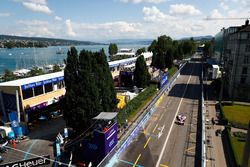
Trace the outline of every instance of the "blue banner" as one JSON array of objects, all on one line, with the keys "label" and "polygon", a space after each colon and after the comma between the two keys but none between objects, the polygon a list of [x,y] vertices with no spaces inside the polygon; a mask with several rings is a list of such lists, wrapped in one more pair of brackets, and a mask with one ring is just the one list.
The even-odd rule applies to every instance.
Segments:
[{"label": "blue banner", "polygon": [[36,82],[31,83],[27,84],[21,86],[22,90],[25,90],[31,88],[38,87],[36,86],[41,86],[46,84],[58,82],[64,80],[64,76],[62,76],[60,77],[54,78],[42,81]]}]

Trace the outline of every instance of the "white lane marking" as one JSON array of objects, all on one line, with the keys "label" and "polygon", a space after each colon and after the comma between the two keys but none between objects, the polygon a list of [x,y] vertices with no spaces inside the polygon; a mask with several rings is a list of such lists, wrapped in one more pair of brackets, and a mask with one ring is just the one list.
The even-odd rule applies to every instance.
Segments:
[{"label": "white lane marking", "polygon": [[165,124],[162,128],[161,126],[161,130],[158,134],[158,140],[160,138],[163,133],[163,131],[165,127]]},{"label": "white lane marking", "polygon": [[[191,75],[190,75],[187,83],[183,94],[178,106],[177,111],[174,118],[173,119],[172,123],[170,127],[170,129],[167,136],[162,149],[156,165],[156,167],[159,167],[160,163],[161,160],[164,152],[167,145],[168,140],[174,124],[175,120],[180,108],[181,104],[183,100],[183,98],[185,95],[187,88],[188,85],[190,81],[191,77]],[[193,72],[193,68],[191,73],[192,74]]]}]

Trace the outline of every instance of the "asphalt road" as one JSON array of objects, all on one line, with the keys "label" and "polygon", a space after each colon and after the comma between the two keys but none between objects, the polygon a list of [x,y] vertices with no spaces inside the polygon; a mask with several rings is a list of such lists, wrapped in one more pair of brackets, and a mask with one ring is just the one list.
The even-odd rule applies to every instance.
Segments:
[{"label": "asphalt road", "polygon": [[[175,84],[169,93],[163,97],[162,101],[157,105],[156,110],[152,115],[145,127],[140,130],[140,132],[134,140],[125,150],[120,156],[118,162],[115,166],[124,167],[134,166],[143,167],[152,167],[156,166],[169,167],[195,166],[195,160],[199,154],[195,152],[199,149],[196,145],[197,129],[198,105],[200,94],[200,83],[199,78],[201,70],[201,64],[197,62],[192,62],[187,64],[176,81]],[[187,116],[185,125],[177,125],[175,122],[177,114],[183,114]]]}]

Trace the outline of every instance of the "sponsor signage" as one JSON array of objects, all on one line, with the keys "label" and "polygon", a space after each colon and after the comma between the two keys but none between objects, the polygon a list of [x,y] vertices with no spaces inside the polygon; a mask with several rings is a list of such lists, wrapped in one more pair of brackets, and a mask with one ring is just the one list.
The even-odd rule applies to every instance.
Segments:
[{"label": "sponsor signage", "polygon": [[27,84],[21,86],[22,90],[27,90],[25,89],[33,88],[39,86],[40,86],[51,83],[58,82],[64,80],[64,76],[60,76],[62,77],[58,77],[42,81],[36,82],[31,83]]},{"label": "sponsor signage", "polygon": [[105,133],[105,155],[109,153],[117,143],[117,124],[115,124],[106,132]]},{"label": "sponsor signage", "polygon": [[48,106],[48,102],[44,102],[35,106],[30,107],[25,109],[26,112],[30,112],[33,111],[44,108],[47,106]]},{"label": "sponsor signage", "polygon": [[160,88],[163,88],[168,82],[168,75],[166,75],[162,76],[162,78],[160,84]]},{"label": "sponsor signage", "polygon": [[40,166],[49,165],[50,163],[50,161],[48,160],[50,157],[51,156],[48,155],[44,156],[36,158],[29,159],[21,161],[16,162],[12,162],[7,164],[0,165],[0,167],[33,167]]}]

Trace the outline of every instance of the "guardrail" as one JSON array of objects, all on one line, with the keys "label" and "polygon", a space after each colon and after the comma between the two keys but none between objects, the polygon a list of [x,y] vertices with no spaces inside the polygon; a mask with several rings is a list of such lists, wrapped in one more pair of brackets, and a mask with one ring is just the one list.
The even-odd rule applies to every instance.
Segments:
[{"label": "guardrail", "polygon": [[201,102],[202,118],[202,132],[201,147],[201,157],[202,155],[201,162],[201,167],[206,167],[206,142],[205,127],[205,119],[206,109],[204,103],[204,95],[203,80],[203,64],[202,62],[202,67],[201,82]]},{"label": "guardrail", "polygon": [[[131,143],[133,139],[137,134],[142,126],[144,126],[150,117],[150,116],[155,110],[155,105],[158,100],[162,97],[162,95],[171,89],[174,83],[179,76],[181,71],[185,67],[186,63],[184,63],[179,69],[172,77],[166,85],[158,92],[157,93],[153,100],[146,106],[138,117],[135,122],[130,125],[127,130],[126,133],[118,143],[115,149],[108,154],[99,164],[98,167],[106,166],[113,166],[113,165],[117,160],[121,152]],[[115,153],[113,152],[114,150],[115,152]]]}]

